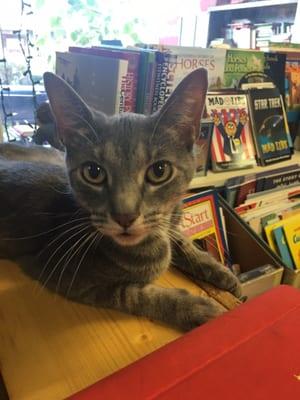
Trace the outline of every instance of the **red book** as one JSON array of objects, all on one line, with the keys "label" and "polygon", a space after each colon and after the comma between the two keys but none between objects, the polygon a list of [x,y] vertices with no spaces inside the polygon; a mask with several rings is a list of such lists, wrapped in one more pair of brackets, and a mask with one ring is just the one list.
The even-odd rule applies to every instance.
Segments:
[{"label": "red book", "polygon": [[125,368],[100,381],[92,386],[72,396],[72,400],[112,399],[116,400],[167,399],[200,399],[213,400],[218,399],[227,400],[240,399],[247,400],[270,399],[274,400],[281,399],[296,400],[300,399],[300,291],[290,286],[279,286],[198,328]]},{"label": "red book", "polygon": [[94,47],[90,48],[76,47],[69,47],[69,51],[75,53],[82,53],[86,54],[102,56],[106,57],[123,59],[128,61],[128,71],[126,77],[125,87],[126,87],[125,93],[124,112],[136,112],[136,103],[137,89],[139,68],[140,56],[139,52],[125,49],[108,47]]}]

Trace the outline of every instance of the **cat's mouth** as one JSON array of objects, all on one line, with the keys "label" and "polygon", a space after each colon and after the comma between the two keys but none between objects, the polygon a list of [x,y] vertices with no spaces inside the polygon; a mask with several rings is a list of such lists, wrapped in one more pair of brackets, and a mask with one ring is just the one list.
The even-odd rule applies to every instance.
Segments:
[{"label": "cat's mouth", "polygon": [[145,234],[131,233],[127,231],[125,231],[120,233],[119,233],[112,236],[112,239],[117,243],[120,245],[125,246],[133,246],[138,244],[145,238]]},{"label": "cat's mouth", "polygon": [[102,224],[94,223],[94,226],[104,235],[109,237],[118,244],[122,246],[132,246],[137,245],[143,241],[149,234],[150,230],[142,224],[139,226],[131,226],[128,228],[122,228],[116,224],[112,223],[108,224]]}]

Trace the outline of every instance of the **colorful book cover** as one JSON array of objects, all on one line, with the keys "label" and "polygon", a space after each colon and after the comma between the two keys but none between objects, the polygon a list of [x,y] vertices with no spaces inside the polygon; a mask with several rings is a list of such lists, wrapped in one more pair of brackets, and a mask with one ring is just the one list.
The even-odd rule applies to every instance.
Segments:
[{"label": "colorful book cover", "polygon": [[300,269],[300,215],[297,216],[299,217],[292,217],[286,220],[284,220],[283,228],[287,243],[295,265],[295,268]]},{"label": "colorful book cover", "polygon": [[[176,65],[174,86],[176,87],[181,80],[189,73],[198,68],[205,68],[208,72],[208,86],[209,90],[218,90],[225,86],[223,80],[226,55],[226,50],[219,48],[214,49],[212,48],[205,48],[184,46],[164,45],[160,47],[161,51],[165,52],[176,57],[175,59]],[[172,70],[175,66],[171,66]]]},{"label": "colorful book cover", "polygon": [[126,78],[128,65],[128,61],[106,57],[85,54],[66,52],[56,52],[56,73],[68,82],[76,91],[91,107],[104,112],[109,115],[126,111],[124,108]]},{"label": "colorful book cover", "polygon": [[238,88],[240,80],[245,74],[253,72],[264,72],[265,64],[265,57],[263,52],[252,50],[245,50],[231,49],[227,50],[225,63],[224,74],[224,87],[229,88]]},{"label": "colorful book cover", "polygon": [[228,256],[228,250],[225,243],[224,231],[219,210],[217,197],[215,192],[211,190],[188,196],[183,199],[183,211],[180,226],[181,231],[197,243],[202,249],[208,251],[213,255],[221,262],[227,264],[229,263]]},{"label": "colorful book cover", "polygon": [[285,235],[283,229],[283,227],[278,227],[273,230],[273,234],[278,250],[280,256],[286,266],[292,269],[295,269],[294,263],[288,246],[286,240]]},{"label": "colorful book cover", "polygon": [[94,47],[90,48],[76,47],[69,47],[69,52],[79,53],[112,58],[124,60],[128,60],[128,66],[125,83],[126,87],[124,103],[124,112],[136,112],[136,103],[138,80],[139,71],[140,55],[138,51],[131,50],[115,47]]},{"label": "colorful book cover", "polygon": [[196,138],[193,149],[195,161],[195,176],[206,176],[209,162],[211,141],[212,137],[213,125],[211,122],[201,120],[201,123],[198,136]]},{"label": "colorful book cover", "polygon": [[207,113],[214,124],[214,129],[213,133],[211,151],[212,169],[215,171],[220,171],[247,168],[252,167],[256,164],[255,153],[249,121],[247,100],[247,96],[242,93],[231,93],[224,94],[221,92],[211,93],[206,96],[206,107]]},{"label": "colorful book cover", "polygon": [[211,91],[223,87],[223,80],[225,60],[226,50],[222,49],[210,49],[193,47],[175,46],[153,46],[158,49],[156,78],[157,84],[154,91],[153,108],[153,112],[161,108],[175,88],[182,80],[185,77],[194,70],[202,67],[206,69],[208,73],[208,86]]},{"label": "colorful book cover", "polygon": [[281,220],[276,222],[275,222],[265,225],[264,230],[266,240],[269,246],[273,252],[279,255],[279,254],[273,234],[272,235],[273,230],[279,227],[282,227],[283,223],[283,221]]},{"label": "colorful book cover", "polygon": [[288,82],[288,92],[286,97],[286,101],[288,109],[293,110],[300,110],[300,59],[286,59],[286,75]]},{"label": "colorful book cover", "polygon": [[249,105],[252,129],[259,161],[262,165],[266,165],[291,158],[290,137],[286,117],[279,90],[276,88],[268,88],[264,89],[252,89],[248,91],[249,95]]}]

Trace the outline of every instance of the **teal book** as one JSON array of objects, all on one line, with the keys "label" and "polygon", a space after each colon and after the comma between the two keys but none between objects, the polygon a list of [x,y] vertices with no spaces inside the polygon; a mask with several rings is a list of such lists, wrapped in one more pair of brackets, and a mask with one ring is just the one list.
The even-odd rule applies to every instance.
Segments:
[{"label": "teal book", "polygon": [[272,232],[281,258],[286,265],[288,267],[294,270],[295,268],[293,260],[291,256],[289,248],[286,242],[285,235],[283,229],[283,227],[276,227]]}]

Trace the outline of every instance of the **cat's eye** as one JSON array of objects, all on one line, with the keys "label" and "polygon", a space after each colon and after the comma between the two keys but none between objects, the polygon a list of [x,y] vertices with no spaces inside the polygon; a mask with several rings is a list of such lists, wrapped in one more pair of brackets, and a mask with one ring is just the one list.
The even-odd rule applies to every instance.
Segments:
[{"label": "cat's eye", "polygon": [[97,163],[93,162],[88,162],[84,164],[83,164],[81,168],[81,174],[84,180],[91,184],[96,185],[98,185],[104,183],[107,177],[106,171],[99,165]]},{"label": "cat's eye", "polygon": [[165,182],[171,178],[173,172],[173,168],[170,162],[166,161],[158,161],[149,167],[146,173],[146,180],[152,184],[154,185],[158,185]]}]

